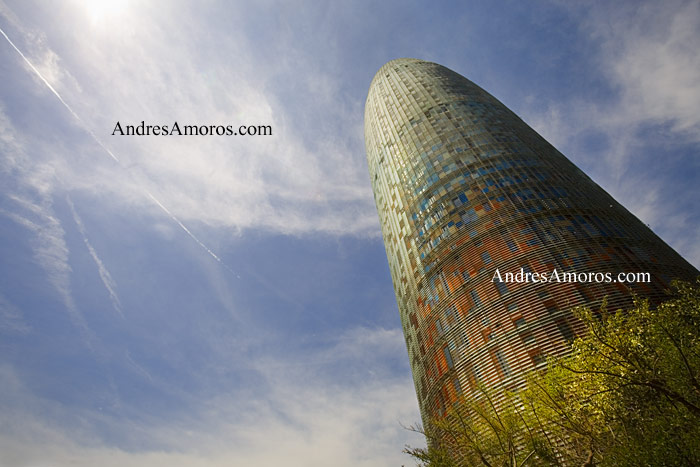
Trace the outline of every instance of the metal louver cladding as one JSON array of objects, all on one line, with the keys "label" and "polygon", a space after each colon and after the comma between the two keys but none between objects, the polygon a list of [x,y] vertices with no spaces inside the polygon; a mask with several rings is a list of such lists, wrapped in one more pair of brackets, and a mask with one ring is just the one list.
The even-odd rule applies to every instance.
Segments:
[{"label": "metal louver cladding", "polygon": [[[605,296],[612,309],[632,305],[631,291],[655,301],[663,299],[670,280],[677,277],[692,279],[698,272],[633,215],[498,100],[462,76],[438,64],[412,59],[396,59],[383,66],[372,80],[365,108],[365,141],[370,175],[423,421],[440,416],[462,395],[476,394],[477,383],[489,388],[514,388],[523,384],[523,374],[543,364],[548,355],[563,355],[582,326],[570,310],[579,304],[597,308]],[[647,273],[648,280],[622,283],[614,279],[621,273]],[[569,273],[577,280],[557,281],[551,274]],[[533,280],[540,273],[547,281]],[[499,275],[512,280],[493,280]]]}]

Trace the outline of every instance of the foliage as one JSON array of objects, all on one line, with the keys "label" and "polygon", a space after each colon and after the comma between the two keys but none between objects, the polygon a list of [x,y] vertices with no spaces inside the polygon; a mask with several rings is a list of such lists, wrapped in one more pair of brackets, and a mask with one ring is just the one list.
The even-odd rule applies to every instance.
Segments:
[{"label": "foliage", "polygon": [[[551,465],[546,460],[553,460],[552,453],[541,441],[538,429],[526,420],[527,412],[519,408],[519,399],[510,393],[491,393],[480,386],[479,397],[468,399],[463,397],[457,406],[442,418],[433,421],[427,429],[410,428],[425,434],[429,442],[428,448],[407,448],[406,452],[430,467],[446,467],[468,465],[501,466],[542,465]],[[507,405],[509,410],[496,409]]]},{"label": "foliage", "polygon": [[574,311],[587,327],[587,335],[575,341],[570,356],[549,362],[547,371],[529,375],[527,389],[516,393],[479,391],[468,400],[463,400],[439,420],[433,420],[425,431],[429,447],[425,449],[407,448],[406,452],[426,466],[473,466],[570,465],[602,466],[671,465],[700,465],[700,279],[694,284],[675,281],[673,297],[653,309],[646,300],[637,300],[631,310],[610,312],[603,307],[597,314],[583,307]]}]

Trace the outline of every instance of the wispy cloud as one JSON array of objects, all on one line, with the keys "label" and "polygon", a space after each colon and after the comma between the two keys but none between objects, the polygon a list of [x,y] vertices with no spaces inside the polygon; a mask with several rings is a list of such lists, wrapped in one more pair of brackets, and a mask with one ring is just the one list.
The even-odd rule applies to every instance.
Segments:
[{"label": "wispy cloud", "polygon": [[24,320],[21,310],[7,299],[4,295],[0,294],[0,332],[4,332],[21,335],[29,332],[31,328]]},{"label": "wispy cloud", "polygon": [[25,55],[13,42],[1,28],[0,30],[0,34],[20,56],[24,62],[47,87],[76,120],[78,120],[105,152],[118,163],[118,159],[101,141],[85,124],[78,114],[77,115],[56,90],[48,79],[43,75],[48,73],[46,70],[56,70],[58,67],[56,57],[52,52],[49,56],[50,64],[51,66],[45,68],[44,74],[25,56]]},{"label": "wispy cloud", "polygon": [[700,41],[700,4],[693,1],[674,1],[661,4],[647,3],[631,12],[626,9],[615,13],[609,20],[615,27],[607,27],[598,13],[594,12],[586,27],[593,36],[603,41],[604,60],[615,82],[621,87],[623,115],[611,115],[611,119],[623,122],[638,122],[648,120],[671,124],[671,131],[696,142],[700,142],[700,116],[697,110],[700,106],[700,50],[697,46]]},{"label": "wispy cloud", "polygon": [[97,267],[100,278],[103,284],[107,290],[113,307],[117,313],[123,317],[123,313],[118,295],[116,291],[116,284],[108,270],[96,252],[89,240],[82,220],[79,216],[71,199],[68,195],[66,201],[69,206],[74,220],[82,237],[84,243]]},{"label": "wispy cloud", "polygon": [[49,283],[59,296],[72,322],[80,332],[87,346],[94,350],[95,337],[83,315],[77,306],[72,294],[70,277],[72,272],[69,262],[69,250],[65,240],[65,232],[60,221],[54,214],[50,195],[53,185],[53,169],[40,163],[32,163],[25,152],[24,143],[0,106],[0,125],[4,129],[0,134],[0,157],[2,157],[4,170],[14,172],[18,185],[16,193],[6,192],[9,208],[0,208],[0,214],[13,221],[32,233],[31,241],[34,261],[44,269]]},{"label": "wispy cloud", "polygon": [[[374,466],[401,465],[409,460],[401,451],[405,444],[421,445],[421,437],[407,431],[400,425],[414,423],[418,417],[416,400],[408,373],[399,376],[384,372],[369,380],[360,379],[340,384],[332,381],[332,374],[297,366],[295,371],[275,371],[285,366],[282,360],[276,365],[267,360],[259,367],[264,369],[265,383],[257,392],[257,397],[233,397],[223,392],[198,403],[197,410],[184,419],[140,421],[108,418],[79,409],[69,414],[50,401],[38,400],[10,367],[0,367],[0,381],[6,389],[3,403],[11,402],[16,407],[42,407],[36,414],[8,408],[7,414],[14,427],[11,433],[0,431],[0,460],[21,466],[49,462],[57,466],[119,465],[168,466],[224,465],[289,466]],[[358,329],[339,339],[337,344],[355,354],[375,355],[377,359],[392,358],[402,340],[394,331]],[[138,448],[106,443],[88,429],[95,417],[112,432],[131,433]],[[62,422],[58,427],[45,413],[51,413]],[[68,420],[81,420],[74,428]],[[338,362],[343,361],[345,355],[337,355]],[[280,357],[290,363],[294,357]]]},{"label": "wispy cloud", "polygon": [[[253,465],[263,467],[288,466],[292,467],[371,466],[401,465],[411,461],[401,451],[405,444],[421,445],[421,440],[400,427],[399,418],[412,416],[414,411],[403,402],[412,397],[404,382],[351,391],[339,389],[332,394],[304,392],[305,400],[279,401],[279,406],[274,409],[255,406],[255,413],[242,416],[237,412],[229,423],[216,418],[200,420],[202,425],[209,424],[207,431],[197,431],[189,427],[163,427],[150,430],[149,436],[167,439],[169,447],[158,449],[125,450],[90,440],[70,438],[63,430],[46,425],[42,420],[27,418],[14,421],[15,434],[0,434],[0,460],[4,465],[25,466],[48,464],[58,467],[69,466],[113,466],[134,465],[153,467]],[[228,413],[227,406],[217,405],[213,410]],[[133,425],[116,427],[120,430],[135,429]],[[18,436],[22,432],[27,432],[28,436]]]},{"label": "wispy cloud", "polygon": [[39,205],[22,198],[14,197],[14,201],[26,210],[24,214],[0,209],[0,213],[30,231],[33,235],[32,239],[34,260],[46,271],[48,281],[59,296],[72,322],[81,333],[87,345],[93,350],[96,338],[90,329],[84,316],[77,306],[72,294],[70,277],[72,270],[68,261],[69,251],[64,238],[65,234],[60,222],[53,214],[50,205]]},{"label": "wispy cloud", "polygon": [[[594,98],[584,101],[579,98],[550,103],[544,112],[530,112],[525,118],[549,140],[579,164],[616,198],[660,234],[693,263],[700,264],[700,233],[695,206],[689,200],[700,196],[691,174],[700,170],[694,157],[680,154],[666,164],[660,164],[653,147],[679,148],[692,146],[695,153],[700,142],[700,81],[700,50],[693,45],[700,43],[700,6],[697,2],[673,1],[660,4],[649,2],[641,4],[613,4],[600,8],[567,5],[573,15],[581,19],[581,33],[588,42],[591,53],[590,61],[609,82],[609,90],[606,99]],[[650,166],[671,169],[685,166],[680,172],[691,178],[686,180],[659,170],[649,170]],[[587,145],[591,138],[596,138],[598,150],[593,150]]]},{"label": "wispy cloud", "polygon": [[[119,163],[119,159],[87,125],[85,121],[80,117],[55,89],[50,82],[44,75],[26,56],[13,42],[1,28],[0,33],[15,51],[18,53],[25,63],[77,121],[80,123],[80,127],[87,132],[98,146],[109,156],[116,162]],[[191,238],[211,256],[229,270],[233,272],[212,250],[203,243],[166,207],[154,196],[149,191],[144,189],[144,193]],[[99,266],[101,265],[86,237],[82,228],[82,223],[77,216],[74,208],[72,202],[68,199],[74,218],[78,224],[86,244],[91,254]],[[105,283],[110,292],[113,303],[116,303],[115,308],[121,313],[118,303],[118,299],[109,285]],[[101,267],[100,273],[104,283],[105,279],[103,275],[104,267]],[[56,62],[54,59],[51,64],[53,65],[52,69],[56,69]],[[55,56],[51,53],[51,57]]]},{"label": "wispy cloud", "polygon": [[[181,4],[176,10],[161,6],[157,15],[151,11],[127,11],[107,30],[90,30],[93,39],[85,41],[77,31],[92,28],[88,18],[77,9],[66,8],[65,14],[73,16],[76,34],[67,34],[62,42],[51,46],[57,56],[69,52],[71,67],[65,75],[78,77],[53,83],[43,80],[75,116],[80,116],[93,136],[129,168],[129,176],[93,170],[88,178],[79,170],[61,175],[68,188],[114,193],[121,202],[147,204],[149,198],[138,201],[135,186],[151,194],[182,222],[198,222],[237,229],[256,228],[291,234],[311,232],[376,235],[377,223],[361,145],[361,114],[359,107],[350,114],[328,99],[338,80],[329,70],[280,69],[305,60],[304,55],[286,65],[269,61],[246,50],[251,39],[238,32],[235,24],[226,29],[226,37],[193,34],[182,18],[192,15],[205,18],[215,12],[200,8],[183,15]],[[110,136],[115,123],[136,124],[142,122],[171,125],[176,120],[183,124],[272,124],[273,137],[193,137],[142,138]],[[326,83],[317,90],[309,90],[313,99],[328,102],[323,115],[314,116],[316,128],[298,126],[299,114],[289,114],[280,95],[266,90],[283,72],[298,72],[297,82]],[[334,127],[342,127],[346,136],[339,139],[337,131],[327,132],[329,119]],[[69,60],[55,59],[50,65],[63,70]],[[115,53],[103,54],[104,50],[129,50],[128,54]],[[43,56],[38,43],[31,54]],[[35,61],[28,53],[21,58],[28,63]],[[12,44],[20,50],[19,39]]]},{"label": "wispy cloud", "polygon": [[[660,4],[646,2],[638,8],[634,5],[616,7],[584,9],[571,6],[572,14],[582,16],[581,31],[590,42],[594,56],[590,62],[597,64],[600,72],[608,78],[613,95],[606,101],[568,101],[557,104],[552,102],[545,113],[533,116],[533,121],[554,143],[563,144],[571,137],[594,129],[606,132],[623,140],[614,151],[607,153],[609,159],[623,159],[628,162],[634,141],[640,137],[634,134],[642,124],[670,124],[668,131],[690,142],[700,142],[700,117],[696,111],[700,104],[700,84],[696,78],[700,73],[700,51],[694,45],[700,41],[700,5],[696,2],[674,1]],[[616,164],[618,168],[614,176],[619,177],[624,164]]]}]

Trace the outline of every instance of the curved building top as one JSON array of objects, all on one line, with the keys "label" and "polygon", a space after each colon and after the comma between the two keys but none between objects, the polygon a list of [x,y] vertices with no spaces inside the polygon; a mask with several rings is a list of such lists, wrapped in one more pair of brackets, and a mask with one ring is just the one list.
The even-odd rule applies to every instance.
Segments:
[{"label": "curved building top", "polygon": [[[641,295],[662,299],[669,279],[676,277],[693,278],[697,272],[628,211],[497,99],[464,77],[438,64],[404,57],[384,64],[371,82],[365,109],[365,139],[368,167],[417,392],[424,422],[444,412],[461,396],[478,395],[477,384],[491,388],[518,387],[525,372],[544,363],[546,356],[565,353],[581,325],[571,313],[571,307],[583,304],[595,306],[606,295],[611,308],[631,304],[628,286]],[[552,274],[553,270],[580,275],[604,272],[648,272],[651,280],[643,283],[504,281],[493,279],[520,272]]]}]

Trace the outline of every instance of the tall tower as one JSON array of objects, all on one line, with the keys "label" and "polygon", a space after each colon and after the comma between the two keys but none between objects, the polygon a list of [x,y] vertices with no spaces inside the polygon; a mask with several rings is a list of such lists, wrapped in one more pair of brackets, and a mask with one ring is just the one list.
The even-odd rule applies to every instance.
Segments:
[{"label": "tall tower", "polygon": [[[524,373],[543,364],[547,355],[562,355],[581,327],[570,308],[584,303],[596,309],[605,295],[612,310],[632,304],[630,290],[656,301],[662,298],[671,278],[693,279],[698,272],[635,217],[498,100],[462,76],[438,64],[412,59],[397,59],[385,64],[372,80],[365,108],[365,141],[370,175],[423,421],[442,414],[462,394],[468,397],[480,383],[489,388],[513,388],[523,384]],[[618,273],[649,273],[633,278],[634,282],[620,283]]]}]

